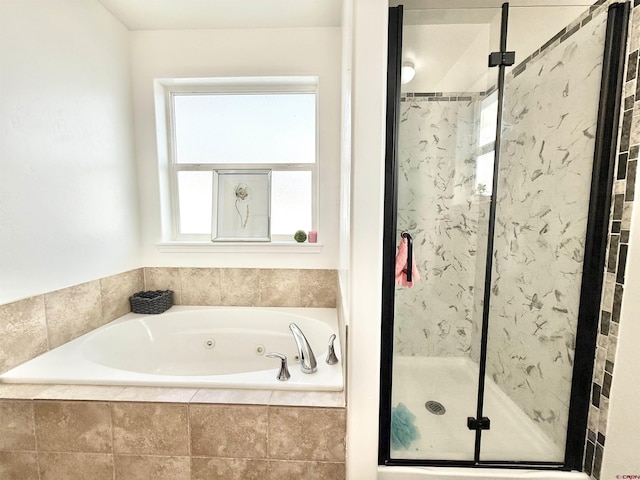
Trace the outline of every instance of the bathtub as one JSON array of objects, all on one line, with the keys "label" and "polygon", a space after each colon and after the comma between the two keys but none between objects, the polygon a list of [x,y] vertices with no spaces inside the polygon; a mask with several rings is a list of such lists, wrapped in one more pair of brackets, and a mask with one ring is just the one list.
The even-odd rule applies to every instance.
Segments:
[{"label": "bathtub", "polygon": [[479,468],[429,467],[397,467],[379,466],[377,480],[588,480],[589,476],[585,473],[572,471],[571,472],[542,470]]},{"label": "bathtub", "polygon": [[[339,335],[336,310],[327,308],[196,307],[175,306],[166,312],[158,315],[128,314],[120,318],[0,375],[0,382],[13,383],[118,385],[189,387],[213,387],[290,390],[343,391],[342,359],[339,337],[334,344],[339,363],[331,366],[325,362],[329,338],[333,334]],[[288,326],[292,322],[297,324],[304,333],[316,356],[318,367],[316,374],[303,374],[297,359],[297,347]],[[288,381],[278,381],[276,377],[280,366],[280,359],[265,357],[268,352],[278,352],[287,355],[291,377]]]}]

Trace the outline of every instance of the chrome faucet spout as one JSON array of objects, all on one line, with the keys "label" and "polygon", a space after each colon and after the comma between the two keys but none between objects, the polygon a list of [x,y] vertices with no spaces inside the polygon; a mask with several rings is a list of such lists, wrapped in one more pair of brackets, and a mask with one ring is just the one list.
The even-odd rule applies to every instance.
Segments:
[{"label": "chrome faucet spout", "polygon": [[309,343],[301,330],[295,323],[291,323],[289,327],[292,333],[297,346],[301,369],[302,373],[310,374],[317,371],[317,364],[315,356]]}]

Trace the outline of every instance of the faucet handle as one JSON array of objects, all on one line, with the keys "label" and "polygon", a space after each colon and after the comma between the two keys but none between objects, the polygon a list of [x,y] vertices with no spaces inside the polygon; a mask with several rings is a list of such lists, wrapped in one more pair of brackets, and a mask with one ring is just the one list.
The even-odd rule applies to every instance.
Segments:
[{"label": "faucet handle", "polygon": [[327,357],[326,358],[326,363],[330,365],[333,365],[338,363],[339,361],[335,353],[334,344],[335,338],[336,340],[336,335],[332,334],[329,340]]},{"label": "faucet handle", "polygon": [[281,364],[280,369],[277,375],[277,380],[282,381],[286,381],[290,379],[290,375],[287,364],[287,356],[283,354],[275,352],[271,352],[266,354],[267,357],[272,358],[278,358],[281,360]]}]

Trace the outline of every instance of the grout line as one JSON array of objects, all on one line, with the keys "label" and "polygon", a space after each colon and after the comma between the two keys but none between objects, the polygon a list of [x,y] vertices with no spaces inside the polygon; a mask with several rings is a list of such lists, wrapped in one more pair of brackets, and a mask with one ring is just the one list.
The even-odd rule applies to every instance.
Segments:
[{"label": "grout line", "polygon": [[[269,478],[271,475],[271,464],[272,460],[270,454],[270,435],[269,435],[271,423],[272,408],[270,405],[271,402],[269,398],[269,405],[266,406],[267,412],[266,442],[265,459],[267,463],[267,474]],[[270,398],[273,393],[271,391]]]},{"label": "grout line", "polygon": [[148,290],[147,287],[148,282],[147,277],[147,271],[146,267],[141,267],[142,273],[142,277],[143,283],[142,281],[143,290]]},{"label": "grout line", "polygon": [[115,441],[113,415],[113,410],[114,406],[111,400],[108,403],[109,415],[109,419],[111,438],[111,450],[110,455],[111,457],[112,475],[113,480],[116,480],[115,454]]},{"label": "grout line", "polygon": [[187,433],[187,453],[189,473],[189,478],[191,478],[193,474],[193,467],[192,444],[191,417],[191,406],[188,402],[185,406],[186,413]]},{"label": "grout line", "polygon": [[189,399],[186,400],[182,403],[189,405],[193,403],[197,403],[198,402],[194,402],[194,399],[202,389],[203,388],[196,388],[194,392]]},{"label": "grout line", "polygon": [[47,308],[46,293],[41,295],[42,307],[44,312],[44,316],[46,333],[46,345],[47,351],[51,351],[51,335],[49,325],[49,308]]},{"label": "grout line", "polygon": [[100,314],[99,325],[101,326],[105,325],[106,321],[105,322],[106,317],[105,312],[106,307],[105,302],[106,304],[106,299],[103,293],[103,281],[105,277],[97,279],[98,287],[98,293],[100,309]]},{"label": "grout line", "polygon": [[35,404],[34,400],[30,400],[32,417],[34,433],[34,445],[36,457],[36,461],[37,475],[38,480],[42,479],[41,478],[40,457],[40,453],[38,445],[38,439],[36,423],[35,412]]},{"label": "grout line", "polygon": [[[179,303],[180,305],[184,305],[184,279],[183,281],[185,268],[181,267],[177,267],[178,272],[179,288],[180,288],[179,299]],[[174,301],[175,303],[175,298]]]},{"label": "grout line", "polygon": [[[191,404],[187,403],[186,406],[186,411],[187,433],[187,452],[190,459],[192,458],[192,440],[191,417]],[[190,461],[190,469],[191,467],[191,459]]]}]

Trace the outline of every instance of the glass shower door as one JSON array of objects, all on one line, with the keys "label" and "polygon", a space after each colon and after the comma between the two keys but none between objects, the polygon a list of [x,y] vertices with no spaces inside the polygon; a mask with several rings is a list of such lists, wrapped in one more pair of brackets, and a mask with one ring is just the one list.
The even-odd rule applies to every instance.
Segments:
[{"label": "glass shower door", "polygon": [[396,241],[401,255],[411,245],[416,267],[412,281],[407,283],[406,273],[400,272],[396,279],[394,302],[393,386],[391,397],[391,457],[398,459],[474,461],[475,432],[467,429],[467,417],[475,414],[478,386],[478,366],[487,234],[488,207],[490,203],[496,126],[496,70],[487,66],[488,53],[498,48],[501,9],[480,9],[404,10],[402,64],[414,68],[415,76],[401,87],[398,140]]},{"label": "glass shower door", "polygon": [[[591,188],[608,8],[590,9],[588,5],[568,7],[510,7],[509,12],[508,49],[517,51],[518,60],[505,79],[504,107],[496,205],[490,304],[488,326],[484,415],[491,419],[491,429],[482,433],[481,461],[564,462],[565,455],[587,227],[590,208]],[[549,27],[549,17],[567,24],[563,29]],[[541,35],[533,38],[527,33],[533,29]]]},{"label": "glass shower door", "polygon": [[[501,8],[405,10],[395,51],[395,64],[412,68],[414,75],[399,87],[395,120],[397,149],[387,166],[384,249],[383,320],[380,463],[394,465],[506,465],[579,468],[582,459],[606,247],[606,237],[620,101],[629,5],[552,7]],[[488,62],[502,65],[497,69],[487,67]]]}]

